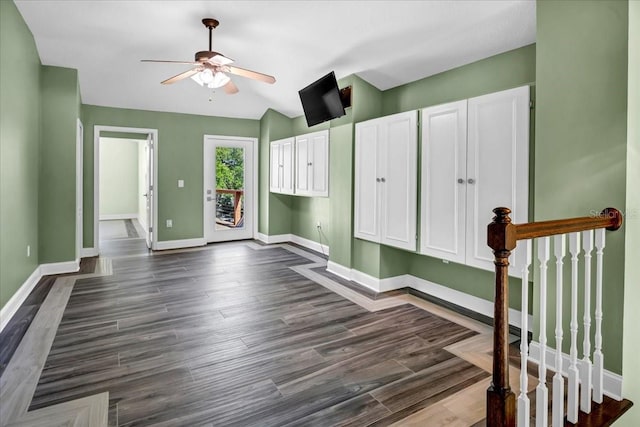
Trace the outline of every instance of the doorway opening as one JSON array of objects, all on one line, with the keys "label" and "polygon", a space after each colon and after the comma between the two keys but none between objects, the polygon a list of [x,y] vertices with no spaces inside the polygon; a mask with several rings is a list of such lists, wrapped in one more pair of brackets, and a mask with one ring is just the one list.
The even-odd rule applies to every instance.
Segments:
[{"label": "doorway opening", "polygon": [[157,218],[155,214],[157,203],[154,193],[157,183],[154,172],[157,161],[156,147],[157,141],[157,129],[126,128],[105,126],[95,126],[94,133],[94,242],[96,255],[128,255],[149,253],[149,249],[155,249],[157,242],[154,231]]}]

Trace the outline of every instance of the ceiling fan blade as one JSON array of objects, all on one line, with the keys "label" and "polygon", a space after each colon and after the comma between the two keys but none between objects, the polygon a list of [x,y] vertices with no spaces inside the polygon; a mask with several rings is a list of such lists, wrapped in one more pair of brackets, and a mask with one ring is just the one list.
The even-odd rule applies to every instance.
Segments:
[{"label": "ceiling fan blade", "polygon": [[276,81],[274,77],[269,75],[245,69],[233,66],[228,66],[228,70],[230,73],[249,78],[262,81],[266,83],[272,84]]},{"label": "ceiling fan blade", "polygon": [[184,72],[165,80],[160,83],[162,84],[171,84],[183,79],[190,77],[196,74],[201,71],[201,67],[196,67],[192,69]]},{"label": "ceiling fan blade", "polygon": [[199,64],[198,62],[190,61],[181,61],[161,60],[141,60],[141,62],[160,63],[167,63],[184,64],[188,64],[195,65]]},{"label": "ceiling fan blade", "polygon": [[238,89],[234,82],[230,80],[227,84],[223,86],[225,93],[229,94],[233,94],[238,93],[239,90]]}]

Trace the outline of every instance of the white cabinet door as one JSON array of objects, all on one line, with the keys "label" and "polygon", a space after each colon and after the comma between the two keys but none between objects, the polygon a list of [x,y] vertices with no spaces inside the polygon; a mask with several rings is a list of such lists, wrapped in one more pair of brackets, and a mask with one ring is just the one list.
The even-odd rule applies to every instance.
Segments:
[{"label": "white cabinet door", "polygon": [[417,178],[417,110],[385,117],[383,123],[382,143],[380,147],[381,155],[379,159],[381,203],[381,243],[392,246],[414,251],[416,250]]},{"label": "white cabinet door", "polygon": [[270,142],[270,192],[280,192],[281,188],[281,177],[282,177],[280,165],[281,165],[281,155],[282,153],[280,147],[282,146],[276,141]]},{"label": "white cabinet door", "polygon": [[293,194],[293,160],[294,138],[289,138],[270,142],[270,191],[276,193]]},{"label": "white cabinet door", "polygon": [[295,194],[306,196],[324,197],[328,196],[328,164],[329,134],[328,130],[316,132],[295,137]]},{"label": "white cabinet door", "polygon": [[309,151],[310,145],[310,141],[308,136],[299,136],[295,138],[295,195],[308,195],[310,191],[309,184],[310,155]]},{"label": "white cabinet door", "polygon": [[281,192],[285,194],[294,194],[294,166],[293,162],[294,150],[294,137],[282,140],[281,147],[282,145],[282,181]]},{"label": "white cabinet door", "polygon": [[421,211],[421,253],[439,258],[461,263],[465,263],[465,214],[466,192],[467,100],[422,109],[422,126]]},{"label": "white cabinet door", "polygon": [[355,237],[409,250],[416,250],[417,171],[417,111],[411,111],[356,124],[355,168],[354,233]]},{"label": "white cabinet door", "polygon": [[[512,209],[511,219],[515,223],[528,222],[528,175],[529,131],[529,88],[526,86],[474,98],[468,100],[467,202],[467,223],[466,264],[492,270],[494,257],[487,243],[487,226],[493,219],[492,209],[503,206]],[[519,275],[518,266],[522,264],[520,254],[517,250],[510,260],[512,267],[510,273]]]},{"label": "white cabinet door", "polygon": [[380,242],[379,207],[378,188],[380,184],[380,178],[377,171],[379,138],[379,121],[373,120],[356,124],[355,156],[354,199],[354,237]]},{"label": "white cabinet door", "polygon": [[322,131],[312,137],[310,162],[311,166],[310,176],[311,180],[310,188],[312,196],[328,197],[329,193],[329,131]]}]

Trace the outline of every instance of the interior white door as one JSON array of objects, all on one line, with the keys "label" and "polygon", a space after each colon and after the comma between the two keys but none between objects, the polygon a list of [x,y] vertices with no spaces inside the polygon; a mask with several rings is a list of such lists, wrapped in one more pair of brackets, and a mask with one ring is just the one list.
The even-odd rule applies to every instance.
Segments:
[{"label": "interior white door", "polygon": [[354,192],[355,190],[354,205],[354,237],[380,242],[379,207],[379,187],[381,183],[378,169],[379,121],[370,121],[356,124],[355,161]]},{"label": "interior white door", "polygon": [[[511,219],[515,223],[527,222],[528,217],[529,101],[529,87],[526,86],[468,99],[467,193],[467,221],[466,264],[487,269],[493,269],[493,255],[487,244],[487,225],[493,220],[492,208],[503,206],[512,209]],[[523,252],[516,249],[510,260],[512,266],[511,273],[518,274],[518,266],[522,264]]]},{"label": "interior white door", "polygon": [[421,253],[439,258],[461,263],[465,263],[465,223],[466,185],[467,115],[467,100],[422,109],[422,157],[421,180]]},{"label": "interior white door", "polygon": [[381,157],[379,160],[382,216],[381,214],[381,243],[408,250],[416,251],[417,193],[417,111],[410,111],[386,117],[382,137]]},{"label": "interior white door", "polygon": [[154,181],[153,177],[155,172],[154,169],[154,145],[153,134],[149,132],[145,149],[147,167],[146,182],[147,191],[145,195],[146,201],[146,216],[145,239],[148,248],[152,249],[153,235],[156,231],[153,228],[153,199],[155,190],[153,186]]},{"label": "interior white door", "polygon": [[247,239],[253,238],[254,216],[255,212],[254,201],[254,160],[253,147],[254,139],[216,137],[206,136],[204,142],[204,231],[206,242],[213,242]]}]

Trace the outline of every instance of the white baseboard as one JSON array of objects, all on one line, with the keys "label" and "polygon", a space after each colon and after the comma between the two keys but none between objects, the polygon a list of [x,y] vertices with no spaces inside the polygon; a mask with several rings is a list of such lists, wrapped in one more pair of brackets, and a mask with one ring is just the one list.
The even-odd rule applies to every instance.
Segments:
[{"label": "white baseboard", "polygon": [[164,250],[185,248],[192,247],[205,246],[207,243],[204,238],[196,238],[194,239],[186,239],[163,241],[158,241],[156,244],[154,249],[159,250]]},{"label": "white baseboard", "polygon": [[297,235],[291,234],[291,239],[290,241],[294,243],[317,252],[322,253],[327,256],[329,255],[329,246],[307,239]]},{"label": "white baseboard", "polygon": [[352,270],[349,268],[332,261],[328,261],[326,270],[331,273],[350,281],[353,280],[351,274]]},{"label": "white baseboard", "polygon": [[[622,385],[623,377],[605,369],[603,372],[603,393],[611,398],[619,401],[622,400]],[[540,344],[537,342],[531,342],[529,346],[530,351],[529,352],[528,360],[536,364],[539,364],[540,356]],[[555,359],[556,353],[554,348],[546,347],[546,363],[549,370],[556,371]],[[562,353],[562,366],[561,373],[567,377],[568,369],[570,365],[570,357],[567,353]]]},{"label": "white baseboard", "polygon": [[54,263],[42,264],[36,267],[32,273],[18,289],[0,311],[0,332],[3,330],[32,291],[43,276],[48,275],[76,272],[79,270],[79,259],[74,261]]},{"label": "white baseboard", "polygon": [[[450,302],[464,308],[488,317],[493,319],[494,309],[493,302],[459,291],[450,288],[418,277],[406,274],[382,279],[377,278],[355,269],[351,269],[331,261],[328,261],[327,270],[348,280],[352,280],[367,288],[377,292],[385,292],[406,287],[409,287],[442,300]],[[509,309],[509,323],[519,328],[521,327],[521,312],[513,309]],[[532,325],[532,316],[529,316],[529,320],[528,325]]]},{"label": "white baseboard", "polygon": [[258,233],[258,240],[268,244],[286,243],[291,242],[320,253],[324,252],[324,254],[328,256],[330,250],[329,246],[325,245],[319,243],[302,237],[294,234],[266,235],[262,233]]},{"label": "white baseboard", "polygon": [[292,240],[292,235],[290,234],[271,235],[267,235],[262,233],[258,233],[258,240],[259,240],[267,244],[271,244],[284,243],[288,242]]},{"label": "white baseboard", "polygon": [[82,248],[81,253],[81,258],[98,256],[98,251],[95,247],[91,247],[89,248]]},{"label": "white baseboard", "polygon": [[77,258],[76,260],[67,262],[49,263],[40,265],[40,271],[42,276],[49,275],[69,273],[76,272],[79,270],[79,266],[80,262]]},{"label": "white baseboard", "polygon": [[127,214],[101,214],[99,215],[99,219],[100,221],[107,220],[116,220],[133,219],[137,219],[139,214],[135,213],[129,213]]},{"label": "white baseboard", "polygon": [[32,273],[2,308],[0,311],[0,332],[4,329],[14,315],[27,298],[42,276],[40,269],[40,266],[37,266]]}]

